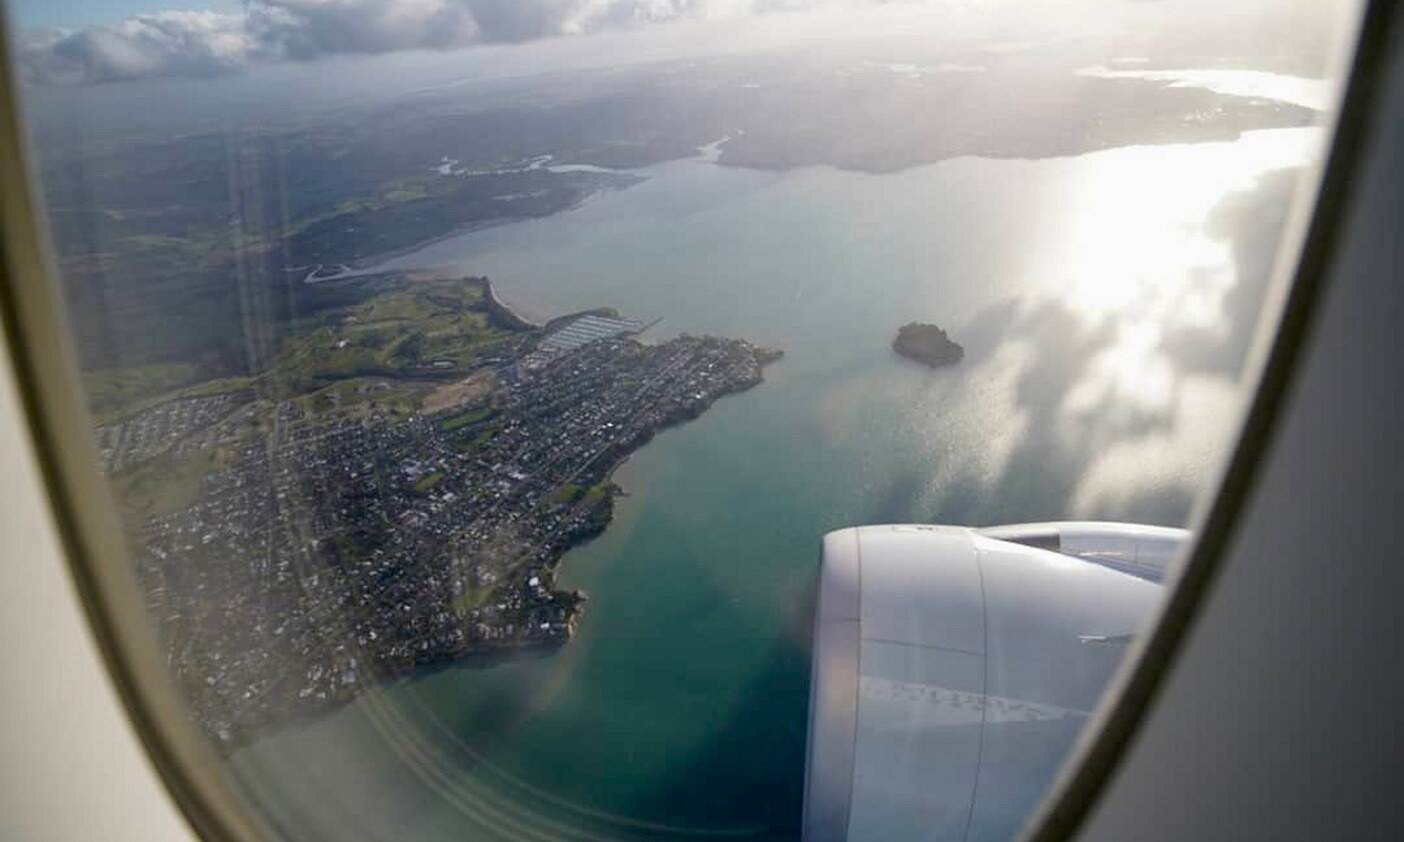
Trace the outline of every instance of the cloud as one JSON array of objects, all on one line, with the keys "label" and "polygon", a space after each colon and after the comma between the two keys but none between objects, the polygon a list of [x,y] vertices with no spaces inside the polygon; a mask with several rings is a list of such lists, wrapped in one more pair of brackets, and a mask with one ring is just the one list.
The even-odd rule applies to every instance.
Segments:
[{"label": "cloud", "polygon": [[468,45],[483,39],[471,4],[454,0],[261,0],[250,7],[249,26],[259,40],[271,46],[274,55],[281,59],[301,60],[336,54],[377,53],[420,48],[449,48]]},{"label": "cloud", "polygon": [[[549,37],[639,26],[683,18],[718,17],[834,4],[835,0],[250,0],[242,12],[172,11],[136,15],[120,23],[73,30],[44,29],[27,31],[16,41],[22,78],[29,84],[88,84],[167,76],[209,76],[234,72],[256,63],[308,60],[331,55],[381,53],[417,49],[449,49],[488,43],[515,43]],[[845,5],[883,0],[841,0]]]},{"label": "cloud", "polygon": [[221,74],[266,57],[265,46],[249,31],[247,15],[197,11],[169,11],[135,16],[117,24],[74,31],[50,30],[29,33],[18,40],[20,75],[29,83],[79,83],[135,79],[159,75],[209,76]]}]

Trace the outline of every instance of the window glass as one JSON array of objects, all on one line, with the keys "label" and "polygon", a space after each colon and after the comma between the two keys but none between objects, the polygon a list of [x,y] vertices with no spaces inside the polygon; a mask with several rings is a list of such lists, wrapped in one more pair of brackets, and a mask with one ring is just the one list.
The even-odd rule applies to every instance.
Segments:
[{"label": "window glass", "polygon": [[[1211,488],[1250,389],[1243,372],[1285,220],[1324,145],[1355,2],[849,2],[730,0],[9,1],[11,54],[96,444],[168,669],[194,723],[269,830],[296,839],[784,839],[1009,839],[1039,801],[1117,664],[1159,601],[1197,503]],[[958,529],[848,533],[823,544],[826,532],[885,523]],[[829,745],[829,722],[848,723],[849,743]]]}]

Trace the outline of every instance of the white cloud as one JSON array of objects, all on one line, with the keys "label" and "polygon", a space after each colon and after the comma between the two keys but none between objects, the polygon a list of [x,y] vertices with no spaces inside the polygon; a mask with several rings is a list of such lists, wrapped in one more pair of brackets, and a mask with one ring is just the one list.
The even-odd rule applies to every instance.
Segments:
[{"label": "white cloud", "polygon": [[175,75],[196,76],[230,73],[253,63],[304,60],[330,55],[380,53],[417,49],[449,49],[484,43],[516,43],[548,37],[631,28],[679,19],[713,19],[760,13],[829,7],[851,7],[926,0],[249,0],[243,12],[173,11],[138,15],[117,24],[74,30],[35,30],[22,34],[17,45],[23,79],[32,84],[96,83]]},{"label": "white cloud", "polygon": [[169,11],[135,16],[117,24],[74,31],[48,30],[37,37],[21,38],[18,45],[21,73],[27,81],[69,83],[124,80],[159,75],[216,75],[265,57],[263,46],[248,31],[246,15],[203,11]]},{"label": "white cloud", "polygon": [[334,54],[388,52],[407,49],[465,46],[480,40],[481,33],[471,4],[460,0],[258,0],[250,5],[245,25],[253,38],[265,46],[268,54],[277,59],[305,59]]}]

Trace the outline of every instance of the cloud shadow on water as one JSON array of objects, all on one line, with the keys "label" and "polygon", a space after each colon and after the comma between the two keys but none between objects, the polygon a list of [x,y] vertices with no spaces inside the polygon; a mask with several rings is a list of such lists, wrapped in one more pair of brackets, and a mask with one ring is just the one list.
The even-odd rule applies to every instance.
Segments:
[{"label": "cloud shadow on water", "polygon": [[1235,283],[1223,299],[1223,321],[1215,329],[1183,328],[1167,332],[1161,348],[1185,369],[1237,377],[1243,366],[1261,314],[1262,305],[1276,256],[1281,235],[1302,173],[1300,169],[1273,170],[1260,176],[1254,188],[1230,194],[1218,203],[1208,218],[1207,229],[1210,236],[1231,245],[1236,268]]},{"label": "cloud shadow on water", "polygon": [[[1026,350],[1013,387],[1014,414],[1023,422],[1023,432],[996,477],[983,477],[968,471],[940,479],[937,502],[926,515],[932,521],[975,525],[1071,518],[1074,498],[1093,464],[1113,446],[1160,436],[1169,441],[1185,413],[1218,411],[1216,407],[1198,406],[1186,387],[1189,378],[1221,378],[1233,383],[1239,378],[1258,320],[1281,234],[1301,171],[1293,169],[1268,172],[1249,188],[1223,196],[1206,219],[1206,234],[1229,245],[1233,260],[1233,283],[1222,295],[1220,321],[1211,327],[1170,326],[1163,330],[1153,351],[1172,366],[1165,399],[1152,402],[1133,400],[1098,368],[1098,360],[1126,342],[1121,323],[1111,316],[1092,320],[1057,300],[1027,306],[1008,301],[991,306],[971,320],[968,362],[974,367],[990,362],[1005,343],[1022,343]],[[1199,489],[1172,480],[1145,486],[1142,477],[1127,476],[1126,490],[1096,504],[1124,518],[1170,525],[1187,523]],[[876,513],[901,510],[899,495],[916,484],[904,476],[895,483]],[[1208,273],[1191,269],[1184,283],[1201,285],[1217,282]],[[1076,391],[1081,398],[1074,410],[1067,399]]]}]

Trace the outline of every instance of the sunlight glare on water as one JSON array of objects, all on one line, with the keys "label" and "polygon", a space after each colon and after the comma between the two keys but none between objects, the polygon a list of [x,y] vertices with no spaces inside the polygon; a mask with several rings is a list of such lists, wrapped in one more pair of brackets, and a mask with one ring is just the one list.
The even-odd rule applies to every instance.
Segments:
[{"label": "sunlight glare on water", "polygon": [[1058,226],[1062,244],[1044,244],[1039,255],[1062,269],[1042,273],[1044,294],[1061,300],[1085,325],[1114,324],[1115,338],[1089,368],[1087,377],[1068,391],[1062,408],[1073,415],[1092,407],[1094,392],[1106,393],[1119,408],[1159,411],[1167,408],[1175,376],[1162,344],[1166,334],[1182,329],[1228,330],[1225,298],[1238,282],[1229,242],[1206,231],[1205,220],[1228,192],[1250,188],[1260,173],[1306,164],[1315,154],[1322,139],[1318,127],[1268,132],[1250,132],[1236,142],[1221,145],[1221,153],[1190,158],[1170,152],[1159,162],[1145,160],[1156,153],[1144,148],[1115,150],[1100,155],[1100,166],[1083,172],[1067,197],[1067,213],[1081,222],[1073,226]]},{"label": "sunlight glare on water", "polygon": [[[1067,516],[1132,516],[1136,499],[1200,485],[1224,443],[1224,421],[1239,412],[1239,396],[1221,371],[1201,371],[1175,358],[1176,342],[1193,335],[1211,355],[1251,334],[1252,322],[1240,325],[1243,283],[1233,241],[1215,221],[1229,198],[1257,190],[1262,177],[1305,166],[1318,153],[1324,130],[1310,127],[1246,133],[1236,141],[1184,147],[1127,147],[1045,165],[1043,179],[1028,181],[1036,211],[1032,233],[1010,243],[1022,253],[1007,303],[1010,314],[998,321],[1003,342],[985,352],[973,346],[966,374],[908,417],[914,433],[942,462],[932,471],[925,507],[939,512],[974,484],[994,498],[1017,496],[1024,485],[1018,478],[1051,464],[1078,476],[1060,506]],[[933,309],[944,304],[945,289],[932,289]],[[902,401],[904,387],[894,382],[891,400]]]},{"label": "sunlight glare on water", "polygon": [[[1259,173],[1302,165],[1311,160],[1321,140],[1318,128],[1249,132],[1236,142],[1215,145],[1217,153],[1187,157],[1172,149],[1154,150],[1132,147],[1100,153],[1098,166],[1079,173],[1078,182],[1066,196],[1067,207],[1062,213],[1080,220],[1080,225],[1056,227],[1065,243],[1040,251],[1040,258],[1060,265],[1070,285],[1051,291],[1088,319],[1107,314],[1167,323],[1207,324],[1217,317],[1216,303],[1233,283],[1226,242],[1211,240],[1199,227],[1212,208],[1229,192],[1250,187]],[[1204,267],[1214,267],[1212,283],[1183,284],[1185,277]]]}]

